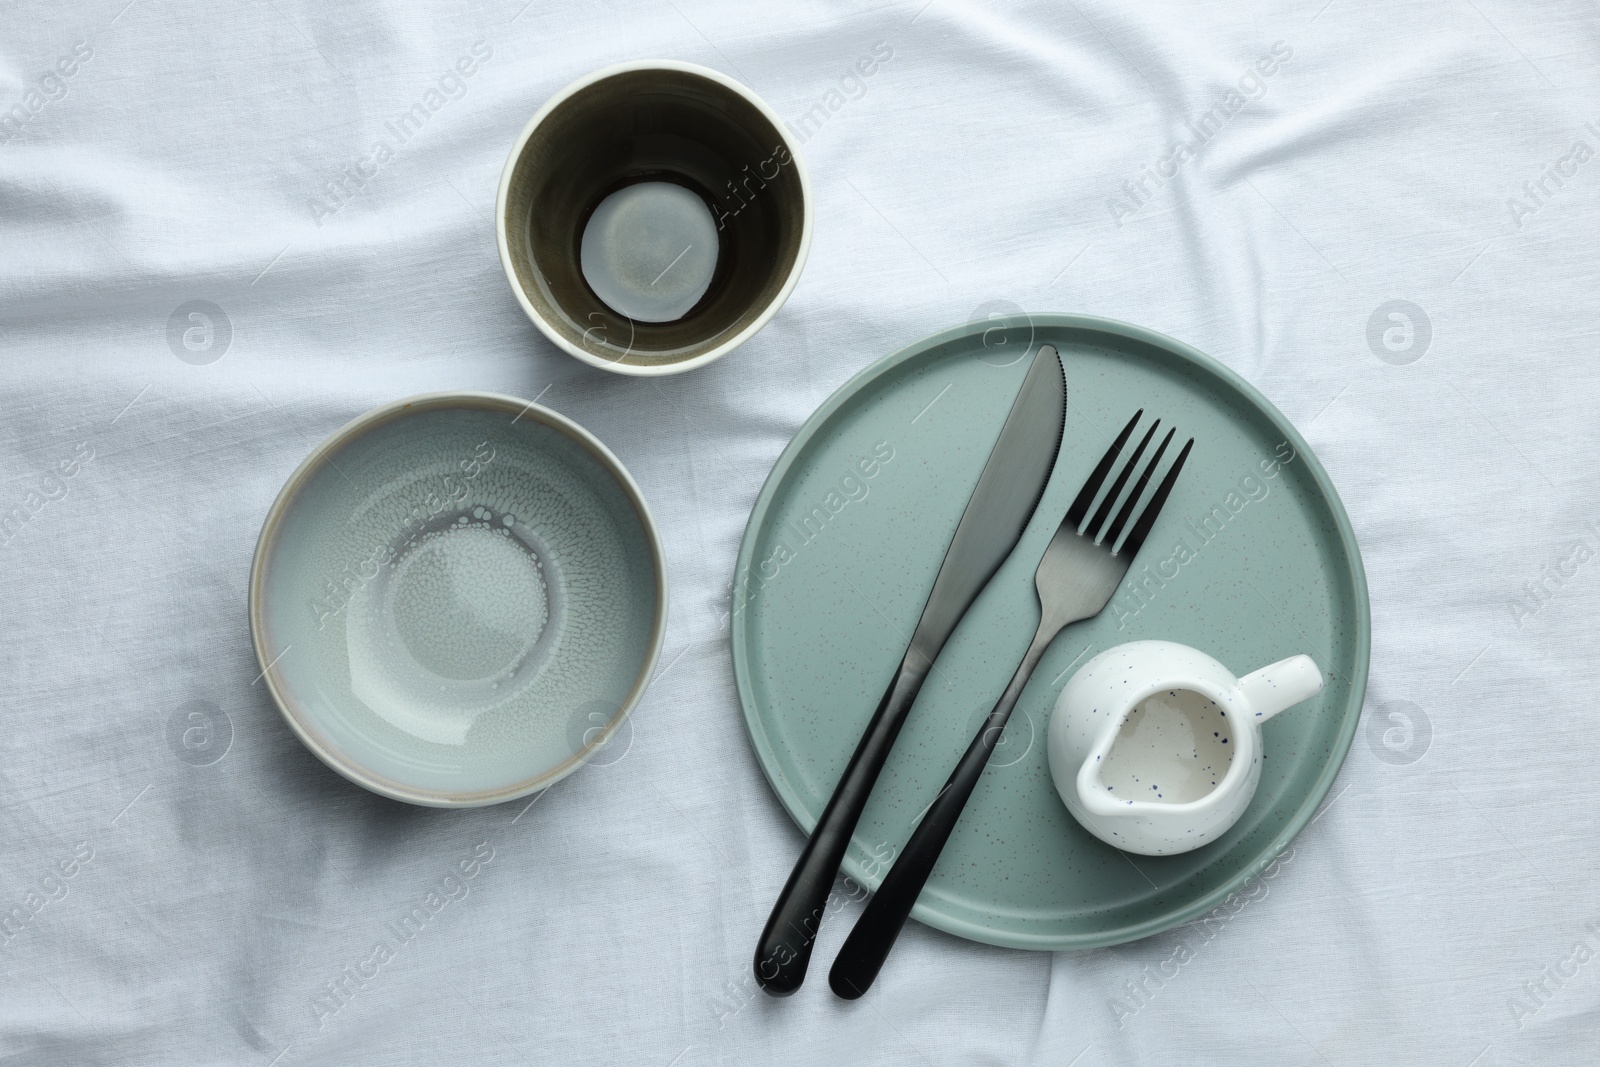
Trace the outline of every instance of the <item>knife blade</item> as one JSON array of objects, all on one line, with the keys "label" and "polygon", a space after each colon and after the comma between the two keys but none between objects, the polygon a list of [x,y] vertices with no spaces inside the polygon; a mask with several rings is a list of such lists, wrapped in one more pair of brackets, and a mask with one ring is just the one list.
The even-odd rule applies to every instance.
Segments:
[{"label": "knife blade", "polygon": [[802,984],[832,884],[877,777],[935,659],[964,614],[1018,543],[1042,496],[1059,451],[1066,412],[1066,384],[1058,352],[1046,344],[1035,355],[952,538],[906,652],[773,909],[757,947],[754,964],[757,983],[772,996],[788,996]]}]

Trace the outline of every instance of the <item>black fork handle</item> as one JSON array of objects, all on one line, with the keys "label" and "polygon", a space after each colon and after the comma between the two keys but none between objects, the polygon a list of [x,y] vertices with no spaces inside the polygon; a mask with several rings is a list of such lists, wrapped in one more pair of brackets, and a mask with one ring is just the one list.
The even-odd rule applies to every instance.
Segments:
[{"label": "black fork handle", "polygon": [[829,977],[831,989],[841,998],[856,999],[866,992],[877,976],[977,784],[1015,706],[1042,655],[1061,626],[1044,620],[1028,651],[1006,689],[862,913],[836,958]]},{"label": "black fork handle", "polygon": [[784,997],[794,992],[804,981],[814,943],[836,876],[874,784],[926,676],[926,669],[917,672],[903,662],[888,688],[774,906],[758,944],[754,960],[755,978],[766,993]]}]

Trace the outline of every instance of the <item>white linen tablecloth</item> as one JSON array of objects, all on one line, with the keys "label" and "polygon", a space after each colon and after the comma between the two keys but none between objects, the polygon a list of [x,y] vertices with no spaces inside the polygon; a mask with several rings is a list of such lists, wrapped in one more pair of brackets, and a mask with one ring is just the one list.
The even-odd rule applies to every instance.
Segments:
[{"label": "white linen tablecloth", "polygon": [[[0,16],[0,907],[0,1064],[1076,1064],[1545,1064],[1591,1062],[1600,1001],[1595,620],[1600,601],[1594,297],[1600,260],[1600,16],[1579,2],[1313,0],[1223,5],[1060,2],[747,5],[708,0],[202,4],[186,0],[18,1]],[[783,445],[819,402],[865,364],[930,332],[1008,306],[1109,315],[1167,332],[1209,352],[1256,383],[1305,433],[1341,490],[1365,554],[1374,614],[1373,665],[1362,729],[1323,812],[1278,865],[1208,919],[1131,946],[1057,957],[980,947],[912,923],[869,998],[836,1002],[819,971],[794,999],[768,1001],[749,982],[752,945],[801,843],[752,757],[732,683],[725,615],[736,548],[755,494]],[[662,526],[675,590],[662,669],[618,748],[535,801],[464,812],[425,811],[368,795],[324,767],[293,738],[257,678],[246,618],[246,575],[261,519],[286,476],[317,441],[367,408],[412,393],[457,387],[536,397],[596,432],[637,476]],[[717,365],[665,381],[590,370],[545,342],[512,301],[494,250],[492,203],[505,152],[533,110],[572,78],[619,60],[660,56],[705,63],[752,85],[801,137],[816,196],[816,238],[799,288],[766,331]],[[375,941],[452,872],[472,872],[391,959],[369,964]],[[832,958],[858,903],[823,929],[817,960]],[[420,103],[430,117],[402,141],[387,124]]]}]

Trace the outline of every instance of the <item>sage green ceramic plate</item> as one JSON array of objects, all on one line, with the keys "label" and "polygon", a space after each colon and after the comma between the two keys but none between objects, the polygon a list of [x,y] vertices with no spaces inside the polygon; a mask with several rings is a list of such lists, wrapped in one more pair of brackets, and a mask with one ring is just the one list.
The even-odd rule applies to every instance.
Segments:
[{"label": "sage green ceramic plate", "polygon": [[[941,785],[1022,656],[1039,618],[1032,573],[1065,508],[1116,431],[1139,407],[1195,438],[1194,451],[1139,559],[1105,613],[1065,630],[1046,654],[912,915],[924,924],[1001,946],[1051,950],[1102,946],[1144,937],[1202,915],[1279,854],[1311,818],[1337,774],[1358,722],[1368,666],[1370,626],[1365,580],[1353,532],[1328,476],[1288,421],[1240,377],[1191,347],[1139,327],[1084,316],[1044,315],[976,323],[935,335],[877,362],[842,387],[812,416],[780,457],[755,506],[737,561],[731,643],[738,689],[757,757],[784,806],[805,831],[812,829],[908,641],[951,537],[1036,345],[1050,342],[1062,353],[1069,395],[1064,441],[1053,478],[1020,545],[956,630],[918,699],[855,834],[844,871],[871,888]],[[1265,724],[1265,770],[1250,809],[1225,836],[1200,850],[1172,857],[1129,857],[1095,839],[1071,818],[1052,786],[1044,743],[1055,698],[1075,667],[1114,643],[1146,638],[1174,639],[1208,652],[1237,672],[1304,651],[1325,669],[1323,693]]]}]

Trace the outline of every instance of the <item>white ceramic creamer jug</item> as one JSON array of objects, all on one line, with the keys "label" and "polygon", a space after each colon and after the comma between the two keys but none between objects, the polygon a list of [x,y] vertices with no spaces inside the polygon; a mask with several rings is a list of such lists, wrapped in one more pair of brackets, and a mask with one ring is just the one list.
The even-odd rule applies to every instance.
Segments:
[{"label": "white ceramic creamer jug", "polygon": [[1262,740],[1259,726],[1271,716],[1321,691],[1322,674],[1310,656],[1296,655],[1237,678],[1217,660],[1191,647],[1167,641],[1136,641],[1103,651],[1076,673],[1060,695],[1049,727],[1048,758],[1056,788],[1073,816],[1098,838],[1120,849],[1146,855],[1167,855],[1195,849],[1223,834],[1245,811],[1260,780]]}]

